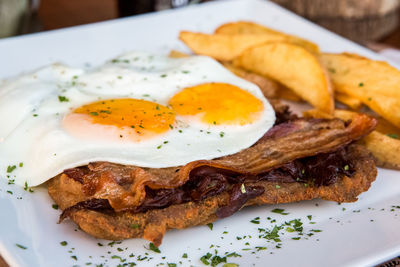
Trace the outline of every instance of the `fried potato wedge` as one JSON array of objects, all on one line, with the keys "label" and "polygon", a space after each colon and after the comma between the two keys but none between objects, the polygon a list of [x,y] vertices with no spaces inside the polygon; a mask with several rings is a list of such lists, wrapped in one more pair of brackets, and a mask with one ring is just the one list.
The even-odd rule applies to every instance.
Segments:
[{"label": "fried potato wedge", "polygon": [[363,104],[362,101],[356,98],[343,93],[337,92],[335,92],[335,99],[340,102],[344,104],[350,108],[354,110],[356,110],[360,109]]},{"label": "fried potato wedge", "polygon": [[268,42],[279,41],[288,41],[289,38],[283,35],[273,34],[240,34],[236,35],[218,34],[207,34],[182,31],[179,36],[179,39],[185,43],[193,52],[197,54],[209,56],[222,61],[230,61],[239,56],[244,51],[250,47]]},{"label": "fried potato wedge", "polygon": [[303,99],[318,109],[328,113],[332,113],[334,109],[333,90],[327,73],[316,57],[311,53],[302,47],[293,44],[282,42],[276,42],[272,43],[268,43],[247,49],[239,57],[234,60],[234,65],[242,67],[247,70],[253,72],[269,77],[276,80],[290,89]]},{"label": "fried potato wedge", "polygon": [[215,31],[215,33],[220,34],[228,34],[232,35],[239,34],[272,34],[285,36],[290,42],[301,46],[314,53],[319,53],[320,51],[318,45],[307,40],[291,35],[280,32],[259,24],[251,22],[245,21],[240,21],[234,22],[224,24],[218,27]]},{"label": "fried potato wedge", "polygon": [[[379,123],[383,121],[378,119],[377,129],[358,142],[365,146],[373,155],[375,157],[377,166],[386,168],[395,169],[400,169],[400,142],[398,133],[400,133],[398,129],[392,127],[390,128],[386,125],[381,127]],[[303,113],[304,117],[325,118],[330,119],[334,117],[343,119],[344,120],[350,120],[354,118],[360,114],[355,112],[344,110],[335,110],[334,114],[332,115],[313,109],[315,110],[310,110]],[[390,133],[383,133],[377,130],[389,130]]]},{"label": "fried potato wedge", "polygon": [[328,70],[336,91],[352,96],[360,100],[369,107],[381,116],[396,126],[400,128],[400,70],[396,69],[385,62],[371,60],[357,55],[345,53],[341,54],[332,54],[324,53],[320,55],[320,60]]}]

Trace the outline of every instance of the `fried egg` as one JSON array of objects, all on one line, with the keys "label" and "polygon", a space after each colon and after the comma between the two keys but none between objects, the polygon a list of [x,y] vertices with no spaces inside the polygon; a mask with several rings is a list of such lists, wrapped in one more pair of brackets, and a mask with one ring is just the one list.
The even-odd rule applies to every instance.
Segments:
[{"label": "fried egg", "polygon": [[275,114],[273,109],[257,86],[234,75],[215,60],[204,56],[197,56],[176,59],[165,56],[146,53],[132,52],[113,59],[98,68],[88,69],[73,68],[60,64],[55,64],[7,81],[0,88],[0,175],[19,185],[36,186],[57,175],[66,169],[84,165],[96,161],[104,161],[153,168],[180,166],[195,160],[212,159],[236,153],[251,146],[271,128],[275,120]]}]

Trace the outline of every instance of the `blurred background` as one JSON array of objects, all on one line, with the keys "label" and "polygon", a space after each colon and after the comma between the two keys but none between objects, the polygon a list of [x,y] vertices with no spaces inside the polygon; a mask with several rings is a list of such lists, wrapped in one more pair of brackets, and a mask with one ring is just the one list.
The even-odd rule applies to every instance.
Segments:
[{"label": "blurred background", "polygon": [[[0,0],[0,38],[27,33],[50,30],[96,22],[144,13],[153,12],[170,8],[179,8],[187,5],[198,4],[212,0],[83,0]],[[276,0],[272,0],[280,5],[345,37],[378,50],[388,46],[400,48],[400,0]]]}]

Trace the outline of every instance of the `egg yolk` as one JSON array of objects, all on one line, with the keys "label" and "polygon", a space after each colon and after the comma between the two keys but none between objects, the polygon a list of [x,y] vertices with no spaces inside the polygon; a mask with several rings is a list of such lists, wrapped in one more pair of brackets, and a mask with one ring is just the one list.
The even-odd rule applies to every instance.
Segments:
[{"label": "egg yolk", "polygon": [[70,113],[65,117],[63,122],[64,126],[70,132],[81,137],[85,137],[93,139],[113,139],[117,138],[121,140],[130,139],[128,140],[139,141],[165,132],[172,128],[175,120],[175,113],[167,107],[156,103],[144,100],[125,98],[127,99],[114,99],[97,101],[77,108]]},{"label": "egg yolk", "polygon": [[244,125],[252,123],[259,118],[264,107],[262,101],[243,89],[233,85],[225,83],[207,83],[187,88],[176,94],[170,99],[169,104],[177,114],[184,115],[199,115],[202,122],[215,125],[219,124],[234,125]]}]

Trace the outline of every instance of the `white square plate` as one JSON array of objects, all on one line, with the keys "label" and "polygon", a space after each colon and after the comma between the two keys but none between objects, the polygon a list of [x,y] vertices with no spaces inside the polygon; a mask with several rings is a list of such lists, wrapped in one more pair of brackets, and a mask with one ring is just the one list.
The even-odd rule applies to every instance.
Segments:
[{"label": "white square plate", "polygon": [[[361,195],[358,202],[340,205],[322,200],[280,205],[247,208],[229,218],[216,222],[212,231],[206,225],[188,229],[168,232],[163,241],[160,254],[147,250],[148,242],[138,239],[125,241],[120,244],[108,245],[108,241],[97,240],[78,230],[72,222],[56,223],[61,212],[52,208],[52,202],[44,185],[38,188],[32,194],[14,185],[7,185],[5,179],[0,179],[0,253],[11,266],[84,266],[88,263],[115,266],[133,261],[140,266],[154,266],[160,263],[174,263],[185,266],[203,266],[200,257],[208,252],[215,253],[214,249],[218,249],[218,255],[224,256],[225,252],[236,252],[242,257],[228,257],[226,261],[244,266],[356,266],[373,265],[400,254],[400,172],[380,169],[378,177],[369,191]],[[358,53],[373,58],[380,58],[376,54],[317,26],[269,2],[258,0],[220,1],[169,11],[60,30],[0,40],[0,77],[4,78],[24,72],[58,61],[74,66],[95,65],[129,50],[142,50],[166,54],[171,49],[187,50],[177,39],[179,30],[211,32],[222,23],[239,20],[250,20],[309,39],[319,44],[323,51],[336,52],[346,51]],[[276,248],[277,243],[259,237],[258,228],[272,229],[273,225],[297,218],[302,220],[305,233],[315,233],[311,236],[303,235],[300,240],[292,240],[296,235],[283,230],[281,236],[281,248]],[[271,209],[284,208],[288,215],[272,214]],[[249,222],[256,217],[260,217],[260,225]],[[270,223],[266,217],[276,218],[276,223]],[[313,225],[306,215],[312,215]],[[68,245],[62,246],[61,241],[66,241]],[[187,259],[181,256],[187,252]],[[317,229],[323,232],[312,232]]]}]

